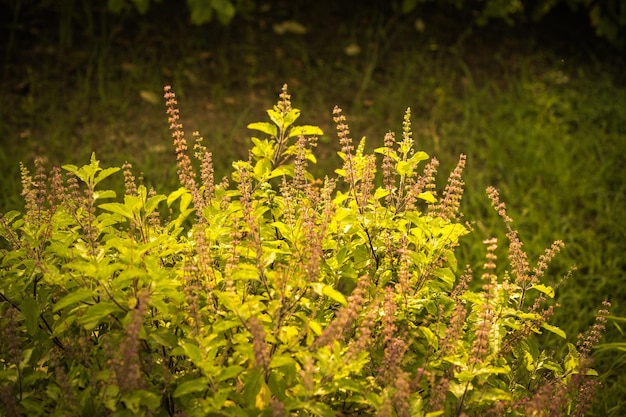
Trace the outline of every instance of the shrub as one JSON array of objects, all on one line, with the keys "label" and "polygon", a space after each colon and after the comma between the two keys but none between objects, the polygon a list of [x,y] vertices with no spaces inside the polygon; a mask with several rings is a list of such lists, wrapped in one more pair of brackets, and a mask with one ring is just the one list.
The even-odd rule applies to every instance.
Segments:
[{"label": "shrub", "polygon": [[[462,154],[442,193],[435,189],[436,160],[414,150],[409,109],[405,115],[400,140],[389,132],[375,154],[366,154],[364,139],[355,147],[343,112],[337,106],[333,112],[340,144],[342,165],[335,178],[315,178],[309,171],[319,127],[294,124],[300,115],[284,86],[277,105],[267,111],[270,121],[248,125],[266,138],[253,137],[249,160],[234,162],[231,178],[213,179],[212,156],[197,133],[191,150],[180,123],[176,99],[168,86],[165,93],[181,188],[165,196],[138,184],[130,166],[102,168],[94,155],[86,166],[66,165],[47,173],[41,158],[35,161],[34,176],[22,165],[24,215],[14,210],[0,217],[0,231],[5,243],[1,253],[0,391],[2,411],[8,415],[308,416],[583,415],[595,385],[589,354],[602,333],[607,312],[603,307],[588,334],[549,349],[544,342],[546,333],[565,339],[565,333],[549,322],[555,289],[543,282],[550,261],[564,245],[557,240],[532,267],[495,188],[487,191],[509,234],[508,267],[497,267],[497,240],[486,240],[486,261],[481,274],[456,266],[455,249],[470,230],[459,211],[466,158]],[[102,187],[105,179],[121,170],[124,177],[124,198]]]}]

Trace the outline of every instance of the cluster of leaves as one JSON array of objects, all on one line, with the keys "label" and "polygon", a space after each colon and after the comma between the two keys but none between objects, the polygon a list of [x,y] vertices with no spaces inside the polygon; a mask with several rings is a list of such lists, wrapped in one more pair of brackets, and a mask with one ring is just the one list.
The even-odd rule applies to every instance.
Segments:
[{"label": "cluster of leaves", "polygon": [[[460,221],[459,205],[463,190],[464,155],[440,195],[433,184],[438,161],[414,150],[409,111],[405,115],[401,140],[389,133],[374,154],[364,153],[364,139],[354,148],[346,120],[339,107],[334,112],[343,163],[335,178],[315,179],[306,167],[316,161],[313,151],[320,128],[294,125],[300,112],[293,108],[285,85],[276,106],[267,111],[271,121],[248,125],[268,137],[254,138],[249,160],[234,162],[232,177],[214,181],[211,156],[197,134],[190,156],[173,92],[167,87],[165,95],[182,188],[164,196],[137,183],[130,166],[102,169],[94,156],[86,166],[67,165],[47,173],[39,159],[33,176],[22,166],[26,214],[13,211],[0,216],[0,235],[4,240],[0,264],[0,410],[7,415],[79,415],[298,416],[583,415],[595,381],[587,359],[609,313],[602,309],[593,328],[575,344],[563,342],[562,355],[543,348],[543,333],[566,335],[549,321],[554,288],[540,282],[549,262],[562,246],[557,241],[532,269],[495,189],[488,192],[510,231],[510,270],[497,274],[495,240],[488,240],[485,270],[474,284],[470,268],[458,271],[454,250],[469,228]],[[126,192],[118,202],[114,191],[100,188],[106,178],[122,170]],[[382,185],[376,185],[376,172],[381,158]]]}]

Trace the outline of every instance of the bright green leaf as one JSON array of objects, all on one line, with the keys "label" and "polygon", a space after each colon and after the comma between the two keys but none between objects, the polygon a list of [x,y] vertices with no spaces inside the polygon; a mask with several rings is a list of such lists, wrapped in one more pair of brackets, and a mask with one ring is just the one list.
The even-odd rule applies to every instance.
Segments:
[{"label": "bright green leaf", "polygon": [[373,150],[375,151],[373,152],[387,156],[391,158],[398,163],[399,159],[399,158],[396,151],[388,147],[380,147]]},{"label": "bright green leaf", "polygon": [[435,203],[436,201],[436,199],[431,192],[421,192],[423,193],[419,193],[417,197],[429,203]]},{"label": "bright green leaf", "polygon": [[169,194],[167,198],[167,203],[168,207],[172,205],[172,203],[182,196],[189,193],[184,187],[180,187],[179,189]]},{"label": "bright green leaf", "polygon": [[258,181],[263,181],[267,177],[271,170],[271,161],[265,158],[260,160],[255,164],[254,171],[254,178]]},{"label": "bright green leaf", "polygon": [[239,303],[234,301],[235,296],[234,298],[230,293],[214,290],[213,293],[218,299],[223,306],[228,310],[231,311],[235,311],[237,310],[237,306]]},{"label": "bright green leaf", "polygon": [[309,125],[303,125],[301,126],[294,126],[289,132],[289,137],[308,136],[321,136],[325,133],[317,126]]},{"label": "bright green leaf", "polygon": [[116,192],[112,190],[105,190],[101,191],[95,191],[94,194],[94,198],[95,200],[100,199],[112,198],[116,198]]},{"label": "bright green leaf", "polygon": [[133,219],[134,215],[133,211],[126,205],[121,203],[104,203],[97,206],[100,208],[107,211],[117,214],[121,215],[129,219]]},{"label": "bright green leaf", "polygon": [[167,197],[163,195],[155,195],[151,197],[146,201],[145,210],[145,212],[148,214],[152,213],[158,206],[159,203],[167,199]]},{"label": "bright green leaf", "polygon": [[285,115],[284,119],[284,123],[283,128],[286,129],[294,123],[299,117],[301,113],[300,109],[293,108]]},{"label": "bright green leaf", "polygon": [[271,172],[268,177],[268,179],[285,176],[288,177],[293,177],[294,175],[294,166],[290,164],[288,165],[283,165],[279,166],[273,170]]},{"label": "bright green leaf", "polygon": [[554,290],[551,286],[547,286],[542,284],[537,284],[530,287],[541,292],[551,298],[554,298],[555,294]]},{"label": "bright green leaf", "polygon": [[274,124],[280,129],[282,129],[284,125],[284,121],[283,117],[281,113],[275,109],[268,109],[267,112],[268,115]]},{"label": "bright green leaf", "polygon": [[205,391],[208,387],[209,378],[203,377],[198,378],[184,382],[181,384],[174,390],[173,397],[176,398],[189,394],[199,392]]},{"label": "bright green leaf", "polygon": [[100,182],[109,176],[121,170],[117,167],[111,167],[103,170],[98,173],[95,177],[94,181],[94,185],[98,184]]},{"label": "bright green leaf", "polygon": [[348,305],[347,304],[347,301],[344,295],[340,292],[335,289],[331,286],[327,285],[323,285],[322,293],[330,298],[344,306]]},{"label": "bright green leaf", "polygon": [[542,328],[543,328],[561,337],[561,338],[566,339],[566,333],[561,329],[555,326],[551,325],[547,323],[542,323]]},{"label": "bright green leaf", "polygon": [[250,129],[260,131],[272,137],[277,137],[277,126],[267,122],[254,122],[256,123],[251,123],[247,125],[247,128]]},{"label": "bright green leaf", "polygon": [[203,361],[203,356],[201,351],[199,347],[193,343],[186,341],[179,341],[179,345],[183,350],[184,354],[191,360],[191,362],[197,365],[201,364]]},{"label": "bright green leaf", "polygon": [[278,354],[272,356],[271,361],[269,367],[272,368],[278,368],[286,366],[293,366],[297,365],[295,360],[292,356],[288,355],[278,355]]}]

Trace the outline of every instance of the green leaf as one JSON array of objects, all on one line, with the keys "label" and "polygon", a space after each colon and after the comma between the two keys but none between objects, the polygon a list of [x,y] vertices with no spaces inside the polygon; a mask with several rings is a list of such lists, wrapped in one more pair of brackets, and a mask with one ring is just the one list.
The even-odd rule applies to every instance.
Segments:
[{"label": "green leaf", "polygon": [[256,162],[254,169],[254,178],[258,181],[263,181],[271,171],[271,161],[264,158]]},{"label": "green leaf", "polygon": [[31,298],[25,298],[20,305],[21,310],[26,322],[26,327],[29,335],[33,336],[39,332],[38,322],[40,313],[39,303],[38,305],[37,301]]},{"label": "green leaf", "polygon": [[200,348],[196,345],[188,341],[179,341],[179,345],[183,350],[184,354],[197,366],[203,362],[203,356]]},{"label": "green leaf", "polygon": [[408,161],[416,166],[417,166],[418,163],[425,160],[429,159],[429,155],[426,152],[422,151],[417,151]]},{"label": "green leaf", "polygon": [[311,320],[307,323],[309,327],[317,336],[320,336],[322,334],[322,330],[321,325],[317,322],[313,320]]},{"label": "green leaf", "polygon": [[162,328],[154,332],[149,335],[149,338],[153,340],[160,345],[171,348],[177,347],[178,343],[178,337],[174,334],[172,330],[166,328]]},{"label": "green leaf", "polygon": [[155,394],[149,391],[143,390],[135,390],[131,392],[122,396],[121,401],[134,415],[145,415],[145,413],[141,413],[141,411],[146,411],[141,409],[142,406],[148,409],[153,411],[157,409],[160,405],[160,401],[159,397]]},{"label": "green leaf", "polygon": [[435,334],[430,328],[423,326],[419,326],[419,330],[424,336],[427,342],[429,347],[436,350],[439,344],[439,340],[437,336]]},{"label": "green leaf", "polygon": [[151,213],[157,208],[159,203],[167,199],[167,197],[163,195],[154,195],[146,201],[145,208],[145,212],[149,214],[150,213]]},{"label": "green leaf", "polygon": [[218,376],[217,375],[217,380],[220,382],[230,379],[234,378],[239,375],[246,369],[241,366],[237,365],[233,365],[222,369]]},{"label": "green leaf", "polygon": [[200,377],[183,383],[178,386],[173,393],[173,397],[176,398],[189,394],[197,392],[201,392],[207,390],[209,381],[207,377]]},{"label": "green leaf", "polygon": [[347,175],[347,174],[346,170],[342,169],[335,169],[334,172],[338,175],[342,177],[346,177]]},{"label": "green leaf", "polygon": [[55,304],[53,308],[53,312],[56,312],[60,310],[65,307],[93,297],[95,293],[93,290],[86,288],[82,288],[74,291],[62,298]]},{"label": "green leaf", "polygon": [[21,214],[19,211],[15,210],[12,210],[3,215],[8,224],[10,224],[17,218],[21,216]]},{"label": "green leaf", "polygon": [[94,181],[94,185],[98,184],[100,182],[111,175],[121,170],[117,167],[111,167],[103,170],[98,173],[95,177]]},{"label": "green leaf", "polygon": [[218,299],[219,301],[227,310],[235,312],[237,311],[237,305],[233,299],[233,296],[229,293],[216,290],[214,290],[213,293]]},{"label": "green leaf", "polygon": [[133,211],[126,205],[121,203],[104,203],[97,206],[100,208],[107,211],[117,214],[121,215],[129,219],[133,219],[134,215]]},{"label": "green leaf", "polygon": [[398,163],[399,159],[399,158],[396,151],[388,147],[380,147],[373,150],[375,151],[373,152],[387,156],[391,158]]},{"label": "green leaf", "polygon": [[397,168],[398,174],[402,175],[406,175],[412,171],[413,167],[409,162],[405,161],[398,161],[397,166]]},{"label": "green leaf", "polygon": [[347,306],[347,301],[344,295],[340,292],[335,289],[331,286],[322,284],[323,285],[321,291],[322,294],[325,295],[335,301],[344,306]]},{"label": "green leaf", "polygon": [[423,193],[419,193],[417,197],[428,202],[429,203],[434,203],[437,201],[431,192],[421,192]]},{"label": "green leaf", "polygon": [[257,395],[260,393],[263,382],[263,376],[260,369],[253,369],[244,376],[244,390],[243,388],[244,397],[249,408],[255,408]]},{"label": "green leaf", "polygon": [[551,298],[554,298],[555,294],[554,290],[551,286],[547,286],[542,284],[537,284],[530,287],[541,292]]},{"label": "green leaf", "polygon": [[285,176],[288,177],[293,177],[294,175],[294,166],[291,164],[287,165],[283,165],[279,166],[273,170],[271,172],[268,177],[268,179]]},{"label": "green leaf", "polygon": [[564,339],[566,339],[566,333],[561,329],[555,326],[551,325],[547,323],[542,323],[542,327],[550,332],[555,334],[559,336]]},{"label": "green leaf", "polygon": [[294,123],[299,117],[301,113],[300,109],[293,108],[285,115],[284,119],[284,123],[283,128],[286,129]]},{"label": "green leaf", "polygon": [[526,370],[530,372],[533,372],[536,368],[534,359],[530,351],[524,351],[524,357],[526,365]]},{"label": "green leaf", "polygon": [[456,279],[454,272],[449,268],[439,268],[434,271],[434,275],[441,279],[446,285],[447,283],[447,289],[451,290],[453,286]]},{"label": "green leaf", "polygon": [[[236,270],[232,272],[232,280],[260,280],[260,274],[259,269],[254,265],[241,263]],[[222,293],[222,297],[226,294]],[[221,301],[222,299],[218,297]]]},{"label": "green leaf", "polygon": [[169,194],[167,198],[167,203],[168,207],[172,205],[174,201],[175,201],[180,198],[184,195],[189,194],[188,189],[187,191],[184,187],[180,187],[179,189]]},{"label": "green leaf", "polygon": [[417,152],[410,158],[406,161],[398,161],[397,166],[397,170],[400,175],[412,175],[413,170],[415,169],[420,162],[429,158],[427,154],[422,151]]},{"label": "green leaf", "polygon": [[578,352],[576,348],[573,344],[569,343],[567,345],[569,351],[564,360],[565,372],[571,372],[577,369],[579,365],[579,356]]},{"label": "green leaf", "polygon": [[277,126],[267,122],[254,122],[256,123],[251,123],[247,125],[247,128],[250,129],[260,131],[272,137],[277,137]]},{"label": "green leaf", "polygon": [[294,126],[289,132],[289,137],[306,136],[321,136],[325,133],[317,126],[309,125],[303,125],[301,126]]},{"label": "green leaf", "polygon": [[95,191],[94,194],[94,198],[95,200],[100,199],[112,198],[116,198],[116,192],[112,190],[105,190],[101,191]]},{"label": "green leaf", "polygon": [[273,109],[269,109],[268,108],[267,113],[269,117],[276,126],[280,129],[282,129],[284,125],[284,120],[282,114],[278,111]]},{"label": "green leaf", "polygon": [[278,368],[286,366],[294,366],[295,368],[296,363],[295,359],[290,355],[278,355],[278,354],[272,356],[271,361],[269,367],[272,368]]},{"label": "green leaf", "polygon": [[558,363],[551,361],[546,360],[542,363],[543,368],[554,371],[560,375],[563,371],[562,367]]},{"label": "green leaf", "polygon": [[[276,145],[275,139],[270,140],[266,139],[261,140],[255,137],[250,138],[254,144],[254,146],[252,149],[252,153],[256,158],[254,159],[260,159],[265,158],[271,160],[274,156]],[[271,126],[275,128],[275,126],[267,124]]]},{"label": "green leaf", "polygon": [[304,408],[312,413],[312,415],[319,417],[336,417],[337,415],[330,406],[320,402],[310,402],[305,404]]},{"label": "green leaf", "polygon": [[78,172],[79,170],[77,166],[72,164],[64,164],[66,165],[62,165],[62,168],[69,172],[70,172],[78,176]]},{"label": "green leaf", "polygon": [[85,330],[91,330],[95,328],[103,318],[116,311],[119,311],[119,309],[114,303],[110,302],[100,302],[100,303],[93,305],[89,307],[84,315],[78,319],[78,323],[84,326]]}]

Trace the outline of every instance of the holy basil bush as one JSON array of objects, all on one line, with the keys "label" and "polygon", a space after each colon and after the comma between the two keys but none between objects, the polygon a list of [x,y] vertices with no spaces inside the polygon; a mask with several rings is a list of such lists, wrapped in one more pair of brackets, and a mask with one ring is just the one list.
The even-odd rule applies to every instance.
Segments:
[{"label": "holy basil bush", "polygon": [[[563,246],[558,241],[531,267],[495,189],[487,191],[509,232],[508,262],[496,267],[496,240],[487,239],[485,268],[478,272],[458,267],[454,249],[470,228],[461,221],[464,154],[441,192],[434,187],[438,161],[414,150],[408,109],[400,139],[389,133],[374,154],[366,154],[364,141],[354,145],[343,113],[336,107],[333,114],[341,147],[341,165],[334,178],[315,178],[307,167],[316,161],[313,151],[320,128],[295,124],[301,112],[292,107],[285,85],[277,104],[267,112],[270,121],[249,124],[256,133],[248,161],[235,161],[231,177],[215,181],[211,156],[197,133],[190,145],[183,131],[174,94],[167,86],[165,95],[181,188],[165,196],[136,183],[131,167],[101,168],[95,156],[83,167],[68,165],[46,172],[42,161],[37,159],[33,176],[22,166],[25,213],[12,211],[0,216],[2,242],[0,292],[0,409],[4,415],[175,416],[511,416],[582,415],[588,406],[595,382],[589,361],[590,351],[600,336],[607,310],[601,310],[593,327],[575,343],[566,343],[564,332],[549,322],[555,289],[542,281],[550,260]],[[125,195],[101,188],[103,180],[113,174],[125,175]],[[563,339],[561,344],[543,344],[546,333]]]}]

